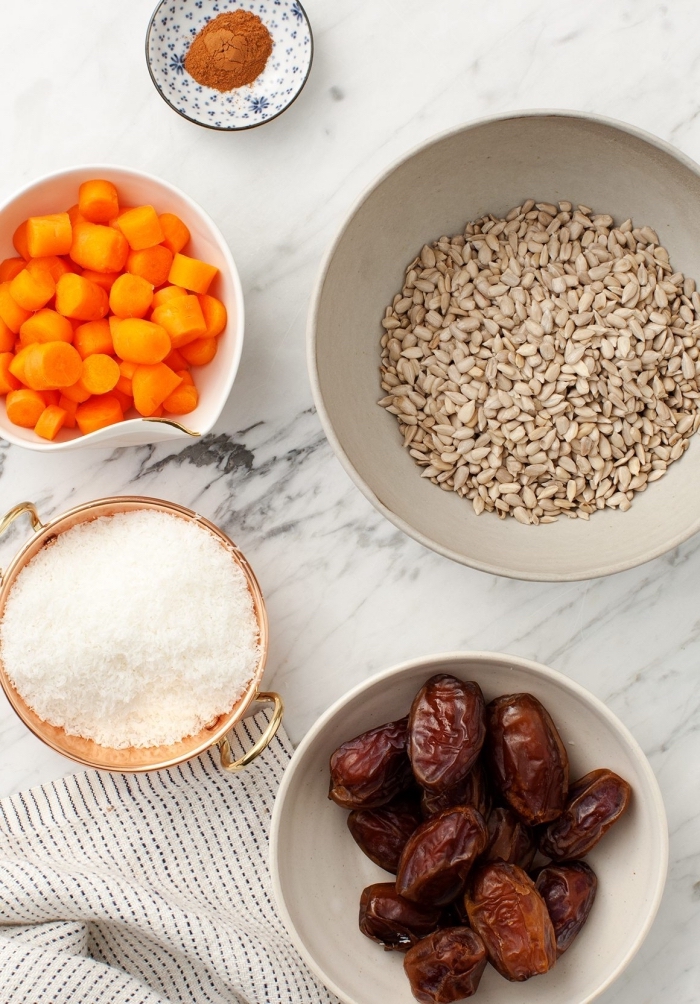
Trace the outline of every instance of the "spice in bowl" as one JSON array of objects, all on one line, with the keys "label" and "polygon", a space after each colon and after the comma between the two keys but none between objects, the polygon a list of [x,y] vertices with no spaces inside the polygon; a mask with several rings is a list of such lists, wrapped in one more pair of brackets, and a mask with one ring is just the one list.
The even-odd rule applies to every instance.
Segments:
[{"label": "spice in bowl", "polygon": [[272,38],[269,31],[258,16],[250,12],[241,9],[221,14],[208,23],[195,37],[184,60],[185,69],[199,84],[225,92],[252,83],[264,70],[272,49]]},{"label": "spice in bowl", "polygon": [[101,517],[71,527],[38,552],[18,574],[7,599],[0,629],[0,657],[13,686],[35,713],[50,724],[114,749],[171,745],[202,730],[221,715],[229,713],[254,676],[260,659],[259,627],[246,577],[230,550],[206,528],[182,517],[148,509]]}]

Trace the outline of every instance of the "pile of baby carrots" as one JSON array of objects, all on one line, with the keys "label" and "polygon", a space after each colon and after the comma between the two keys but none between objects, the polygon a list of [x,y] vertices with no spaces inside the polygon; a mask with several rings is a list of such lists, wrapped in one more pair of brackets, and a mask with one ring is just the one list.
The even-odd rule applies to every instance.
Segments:
[{"label": "pile of baby carrots", "polygon": [[173,213],[158,214],[153,206],[121,207],[117,190],[110,181],[95,179],[81,184],[77,204],[65,212],[28,218],[15,230],[12,243],[19,255],[0,262],[0,395],[4,395],[8,420],[52,441],[64,427],[87,434],[136,414],[146,417],[187,414],[197,407],[199,395],[189,368],[208,364],[217,352],[217,339],[228,322],[224,303],[207,293],[217,268],[183,253],[191,236],[185,223]]}]

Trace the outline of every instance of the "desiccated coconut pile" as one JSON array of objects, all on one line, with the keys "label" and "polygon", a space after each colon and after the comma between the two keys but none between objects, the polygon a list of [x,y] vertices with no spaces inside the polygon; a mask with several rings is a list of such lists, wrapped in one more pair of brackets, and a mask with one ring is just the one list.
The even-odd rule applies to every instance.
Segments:
[{"label": "desiccated coconut pile", "polygon": [[612,217],[563,201],[556,205],[529,200],[502,219],[489,215],[467,226],[464,233],[426,245],[406,270],[405,284],[384,314],[381,363],[382,405],[398,419],[405,446],[422,470],[421,476],[472,501],[475,512],[493,511],[528,524],[554,521],[562,514],[585,519],[602,507],[629,509],[635,494],[663,476],[670,463],[680,458],[698,427],[700,300],[694,280],[674,271],[655,231],[626,221],[615,227]]},{"label": "desiccated coconut pile", "polygon": [[229,712],[255,672],[259,656],[257,622],[245,575],[224,546],[205,528],[166,513],[146,510],[98,518],[61,533],[52,545],[43,548],[18,575],[8,597],[0,630],[0,656],[17,691],[43,720],[106,746],[117,748],[168,745],[197,732],[222,713]]}]

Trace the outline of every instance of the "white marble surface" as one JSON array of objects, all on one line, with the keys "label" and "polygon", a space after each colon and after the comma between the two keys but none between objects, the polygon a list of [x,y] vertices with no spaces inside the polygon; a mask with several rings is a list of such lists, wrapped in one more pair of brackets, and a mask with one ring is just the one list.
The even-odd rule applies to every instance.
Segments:
[{"label": "white marble surface", "polygon": [[[491,4],[472,0],[306,0],[316,39],[316,62],[304,94],[282,118],[248,134],[218,135],[181,121],[156,95],[146,71],[142,43],[153,1],[37,0],[3,5],[0,45],[0,199],[44,172],[84,162],[112,162],[149,170],[180,186],[212,214],[230,243],[244,283],[248,320],[242,368],[216,433],[207,442],[176,452],[166,446],[45,456],[0,444],[0,511],[27,497],[46,515],[105,494],[141,493],[161,496],[194,508],[221,525],[249,555],[267,596],[273,636],[266,682],[286,696],[288,731],[297,742],[317,715],[352,684],[404,658],[446,649],[496,649],[538,659],[568,674],[605,700],[633,732],[648,754],[663,789],[671,832],[671,867],[665,899],[652,933],[626,974],[602,999],[607,1004],[644,1004],[670,998],[678,1004],[700,1000],[698,907],[700,903],[700,616],[696,597],[700,565],[700,538],[644,567],[604,580],[566,585],[530,584],[493,578],[456,565],[423,549],[382,520],[352,485],[332,455],[313,410],[304,359],[305,313],[321,255],[350,205],[376,174],[415,144],[443,129],[475,117],[524,107],[562,107],[602,113],[650,130],[700,160],[699,10],[694,0],[613,0],[503,0]],[[69,772],[72,765],[34,741],[3,701],[0,711],[0,794],[9,793]],[[18,525],[1,544],[0,560],[6,562],[28,531]]]}]

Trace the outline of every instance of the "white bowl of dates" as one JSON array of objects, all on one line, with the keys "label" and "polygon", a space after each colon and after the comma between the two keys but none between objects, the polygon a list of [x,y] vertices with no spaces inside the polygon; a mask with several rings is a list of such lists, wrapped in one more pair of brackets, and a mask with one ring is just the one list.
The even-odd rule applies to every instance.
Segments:
[{"label": "white bowl of dates", "polygon": [[271,858],[274,890],[281,913],[300,952],[324,984],[348,1004],[409,1004],[414,998],[426,1004],[445,1004],[477,994],[485,1004],[583,1004],[597,998],[626,967],[643,942],[656,913],[666,878],[668,847],[666,817],[658,785],[644,753],[620,721],[598,699],[561,674],[528,660],[492,653],[450,653],[406,662],[354,688],[321,717],[299,746],[283,778],[272,819]]}]

